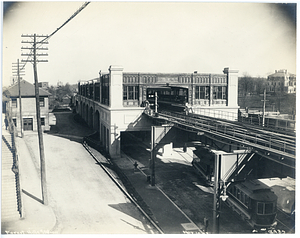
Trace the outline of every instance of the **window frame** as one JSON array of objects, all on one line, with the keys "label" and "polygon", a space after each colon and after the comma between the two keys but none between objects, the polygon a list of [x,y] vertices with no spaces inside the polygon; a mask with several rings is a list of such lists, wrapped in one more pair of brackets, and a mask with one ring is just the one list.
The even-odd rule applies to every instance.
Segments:
[{"label": "window frame", "polygon": [[45,98],[43,97],[39,97],[39,106],[41,107],[45,107]]},{"label": "window frame", "polygon": [[41,126],[45,126],[45,117],[41,117]]},{"label": "window frame", "polygon": [[13,108],[17,108],[18,106],[17,98],[11,98],[11,107]]}]

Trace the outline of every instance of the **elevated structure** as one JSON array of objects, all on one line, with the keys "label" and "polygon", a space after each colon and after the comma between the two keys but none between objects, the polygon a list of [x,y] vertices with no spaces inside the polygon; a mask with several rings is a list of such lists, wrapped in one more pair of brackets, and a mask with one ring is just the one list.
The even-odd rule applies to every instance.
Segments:
[{"label": "elevated structure", "polygon": [[76,110],[88,124],[91,127],[100,134],[100,141],[112,157],[116,157],[120,156],[120,134],[122,131],[139,130],[150,130],[151,123],[148,119],[143,120],[144,102],[148,99],[149,93],[159,87],[165,86],[186,88],[186,93],[185,103],[189,104],[192,110],[196,113],[201,114],[203,108],[206,114],[208,109],[210,115],[212,111],[218,111],[217,116],[221,113],[223,118],[226,113],[230,115],[230,119],[237,120],[238,114],[238,106],[237,102],[238,96],[238,71],[225,68],[222,74],[201,74],[197,72],[191,73],[180,73],[176,74],[172,73],[167,74],[157,73],[125,73],[122,66],[109,66],[109,73],[103,74],[100,72],[99,77],[85,82],[78,83],[78,93],[75,98],[75,102]]}]

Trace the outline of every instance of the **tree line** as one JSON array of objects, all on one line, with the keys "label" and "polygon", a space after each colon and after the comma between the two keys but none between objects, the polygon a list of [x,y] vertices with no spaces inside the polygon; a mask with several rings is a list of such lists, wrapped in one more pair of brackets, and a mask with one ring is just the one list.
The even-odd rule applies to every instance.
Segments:
[{"label": "tree line", "polygon": [[240,77],[239,76],[238,84],[238,88],[239,96],[245,96],[253,94],[258,95],[263,93],[267,83],[267,79],[262,77],[252,77],[249,75],[245,74],[244,76]]}]

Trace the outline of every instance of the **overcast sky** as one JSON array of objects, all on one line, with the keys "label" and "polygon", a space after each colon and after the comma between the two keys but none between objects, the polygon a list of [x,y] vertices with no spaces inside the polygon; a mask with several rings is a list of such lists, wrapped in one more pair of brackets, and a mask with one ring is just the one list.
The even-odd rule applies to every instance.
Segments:
[{"label": "overcast sky", "polygon": [[[260,76],[265,77],[278,69],[286,69],[292,73],[296,73],[296,32],[293,11],[286,7],[282,7],[278,4],[250,3],[211,3],[191,2],[187,3],[179,2],[156,3],[152,2],[145,3],[109,2],[91,2],[85,9],[49,39],[48,51],[49,57],[42,57],[50,62],[38,64],[38,76],[39,82],[47,82],[51,85],[56,85],[58,81],[73,84],[81,80],[88,80],[98,77],[98,71],[107,72],[110,65],[122,65],[125,72],[148,72],[191,73],[195,71],[202,73],[222,73],[224,66],[239,70],[240,77],[246,72],[252,76]],[[59,27],[81,6],[84,2],[19,2],[11,6],[4,14],[3,29],[3,86],[11,84],[12,74],[12,63],[25,57],[21,57],[21,47],[28,44],[21,44],[23,34],[50,34]],[[24,79],[33,83],[33,68],[31,63],[26,63]],[[29,53],[25,49],[22,53]]]}]

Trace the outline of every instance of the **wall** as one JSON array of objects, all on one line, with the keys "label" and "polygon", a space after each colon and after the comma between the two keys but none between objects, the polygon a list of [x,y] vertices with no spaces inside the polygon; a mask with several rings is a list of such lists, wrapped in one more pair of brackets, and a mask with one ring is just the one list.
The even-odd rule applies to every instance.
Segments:
[{"label": "wall", "polygon": [[[24,98],[23,96],[22,101],[22,118],[32,118],[33,120],[33,131],[37,131],[36,107],[36,101],[34,97],[28,97]],[[45,126],[42,126],[42,130],[50,130],[49,121],[49,101],[48,97],[45,97],[44,102],[45,107],[40,107],[40,112],[41,118],[45,118]],[[19,98],[17,98],[17,107],[12,108],[11,105],[12,105],[11,100],[9,104],[11,109],[12,114],[12,118],[16,118],[17,120],[17,130],[19,134],[21,129],[20,122],[20,113],[19,104],[20,106]]]}]

